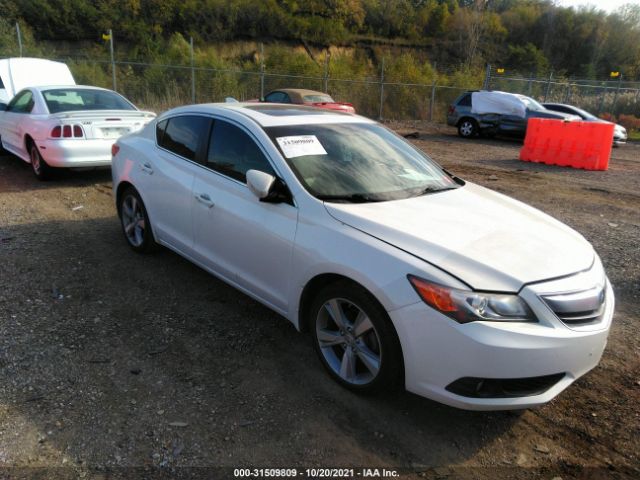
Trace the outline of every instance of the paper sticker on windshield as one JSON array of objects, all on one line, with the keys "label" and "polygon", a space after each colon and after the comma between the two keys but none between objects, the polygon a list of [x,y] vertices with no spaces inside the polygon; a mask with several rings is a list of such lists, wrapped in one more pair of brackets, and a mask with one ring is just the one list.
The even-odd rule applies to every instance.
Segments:
[{"label": "paper sticker on windshield", "polygon": [[292,158],[310,155],[327,155],[327,153],[315,135],[301,135],[297,136],[277,137],[276,139],[286,158]]}]

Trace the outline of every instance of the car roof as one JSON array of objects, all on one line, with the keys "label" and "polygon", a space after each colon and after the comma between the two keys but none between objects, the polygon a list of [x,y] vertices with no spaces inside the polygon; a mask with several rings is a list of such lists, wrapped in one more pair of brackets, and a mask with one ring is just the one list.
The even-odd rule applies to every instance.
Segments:
[{"label": "car roof", "polygon": [[94,86],[80,85],[70,84],[72,85],[51,85],[37,86],[27,87],[41,92],[44,91],[54,89],[78,89],[91,90],[112,91],[104,88]]},{"label": "car roof", "polygon": [[263,127],[309,124],[364,123],[372,124],[376,122],[362,116],[300,105],[271,103],[239,102],[231,103],[216,103],[189,105],[172,109],[160,115],[160,119],[179,114],[193,113],[210,114],[216,114],[227,116],[241,115],[254,121]]}]

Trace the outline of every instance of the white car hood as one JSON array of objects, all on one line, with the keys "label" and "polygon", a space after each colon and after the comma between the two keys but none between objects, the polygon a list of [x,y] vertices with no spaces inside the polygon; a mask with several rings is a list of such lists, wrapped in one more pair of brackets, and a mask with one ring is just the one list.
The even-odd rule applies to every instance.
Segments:
[{"label": "white car hood", "polygon": [[331,216],[343,223],[366,233],[422,259],[448,272],[477,290],[516,292],[525,284],[575,273],[590,268],[594,261],[595,253],[592,247],[580,234],[546,214],[513,199],[468,182],[463,188],[401,200],[375,203],[350,204],[324,203]]}]

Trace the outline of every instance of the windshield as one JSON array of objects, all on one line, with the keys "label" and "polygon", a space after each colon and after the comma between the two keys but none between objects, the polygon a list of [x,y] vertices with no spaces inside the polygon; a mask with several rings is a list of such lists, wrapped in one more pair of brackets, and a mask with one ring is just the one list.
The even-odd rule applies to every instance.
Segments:
[{"label": "windshield", "polygon": [[518,95],[518,97],[525,105],[527,109],[538,111],[542,110],[546,110],[542,105],[533,99],[529,97],[521,95]]},{"label": "windshield", "polygon": [[334,103],[334,100],[328,95],[322,95],[318,94],[316,95],[306,95],[302,98],[305,102],[318,103]]},{"label": "windshield", "polygon": [[89,89],[65,88],[63,89],[55,89],[43,91],[42,93],[50,113],[55,113],[71,111],[98,110],[137,110],[134,106],[117,93],[107,90]]},{"label": "windshield", "polygon": [[265,129],[304,187],[313,195],[322,200],[344,202],[364,202],[400,199],[454,188],[458,186],[440,167],[423,153],[398,136],[379,124],[353,123],[335,124],[280,126]]},{"label": "windshield", "polygon": [[584,119],[593,120],[599,120],[598,117],[594,116],[594,115],[586,111],[576,107],[571,107],[577,112],[575,113]]}]

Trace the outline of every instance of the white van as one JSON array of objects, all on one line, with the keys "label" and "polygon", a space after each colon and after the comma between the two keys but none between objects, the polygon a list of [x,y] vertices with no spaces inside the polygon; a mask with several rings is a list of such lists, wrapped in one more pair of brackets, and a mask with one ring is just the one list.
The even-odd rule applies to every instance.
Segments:
[{"label": "white van", "polygon": [[63,63],[37,58],[9,58],[5,59],[0,59],[0,103],[8,103],[13,97],[17,93],[24,88],[28,87],[50,85],[76,85],[75,81],[67,65]]}]

